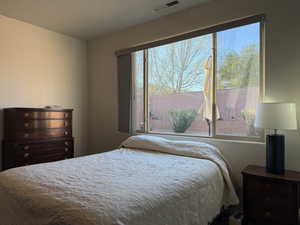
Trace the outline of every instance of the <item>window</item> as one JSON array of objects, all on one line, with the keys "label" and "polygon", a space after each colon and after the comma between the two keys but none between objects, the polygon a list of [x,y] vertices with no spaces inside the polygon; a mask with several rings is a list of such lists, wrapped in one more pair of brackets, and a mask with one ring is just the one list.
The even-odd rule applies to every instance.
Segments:
[{"label": "window", "polygon": [[254,128],[255,111],[262,92],[263,80],[262,69],[262,22],[255,22],[249,24],[203,35],[137,51],[132,54],[133,64],[133,129],[137,132],[175,134],[236,139],[252,139],[259,140],[262,136],[262,132]]}]

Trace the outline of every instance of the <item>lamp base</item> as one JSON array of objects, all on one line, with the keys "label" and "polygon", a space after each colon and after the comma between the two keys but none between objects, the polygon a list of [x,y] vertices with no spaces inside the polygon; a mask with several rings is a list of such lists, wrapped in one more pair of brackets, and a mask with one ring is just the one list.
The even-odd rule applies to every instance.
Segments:
[{"label": "lamp base", "polygon": [[275,134],[277,135],[267,135],[266,144],[266,171],[270,173],[277,174],[284,174],[285,168],[285,138],[283,135],[279,135]]}]

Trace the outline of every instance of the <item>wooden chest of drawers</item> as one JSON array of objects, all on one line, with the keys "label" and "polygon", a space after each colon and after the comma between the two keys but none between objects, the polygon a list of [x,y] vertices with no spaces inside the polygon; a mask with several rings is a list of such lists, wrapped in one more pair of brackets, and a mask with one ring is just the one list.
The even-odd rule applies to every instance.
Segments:
[{"label": "wooden chest of drawers", "polygon": [[286,171],[284,175],[275,175],[265,172],[265,167],[252,166],[248,166],[243,172],[243,206],[244,216],[243,225],[249,224],[276,225],[298,225],[299,194],[300,173],[293,171]]},{"label": "wooden chest of drawers", "polygon": [[72,130],[72,110],[70,109],[57,110],[40,108],[8,108],[4,110],[4,129],[3,152],[3,169],[7,169],[15,167],[39,163],[61,160],[74,157]]}]

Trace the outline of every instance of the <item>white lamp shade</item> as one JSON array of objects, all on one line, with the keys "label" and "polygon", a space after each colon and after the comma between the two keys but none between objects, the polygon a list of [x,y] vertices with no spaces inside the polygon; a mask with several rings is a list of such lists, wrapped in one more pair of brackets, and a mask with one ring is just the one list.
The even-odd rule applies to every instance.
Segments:
[{"label": "white lamp shade", "polygon": [[280,129],[295,130],[297,129],[296,109],[296,105],[293,103],[260,103],[257,107],[256,116],[254,126],[260,128]]}]

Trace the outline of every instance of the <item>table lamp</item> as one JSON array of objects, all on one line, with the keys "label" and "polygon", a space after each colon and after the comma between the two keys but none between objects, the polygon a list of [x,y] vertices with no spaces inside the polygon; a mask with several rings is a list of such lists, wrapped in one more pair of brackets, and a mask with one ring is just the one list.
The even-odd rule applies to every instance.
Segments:
[{"label": "table lamp", "polygon": [[278,129],[291,130],[296,130],[297,128],[296,109],[296,105],[293,103],[260,103],[257,107],[256,116],[254,126],[258,128],[263,128],[272,129],[274,132],[266,137],[266,171],[270,173],[277,174],[284,174],[285,166],[284,167],[285,157],[285,140],[284,136],[277,133]]}]

